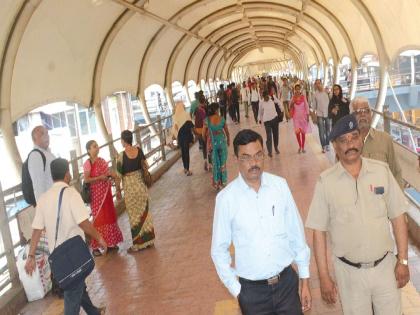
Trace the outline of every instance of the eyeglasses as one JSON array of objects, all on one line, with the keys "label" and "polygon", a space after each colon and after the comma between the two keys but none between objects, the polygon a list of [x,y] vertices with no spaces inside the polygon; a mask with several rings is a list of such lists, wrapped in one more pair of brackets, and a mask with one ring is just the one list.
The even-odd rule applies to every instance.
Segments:
[{"label": "eyeglasses", "polygon": [[342,145],[347,144],[345,145],[352,143],[350,142],[354,142],[358,140],[360,136],[358,132],[357,134],[352,134],[350,138],[344,137],[337,138],[337,142],[341,144]]},{"label": "eyeglasses", "polygon": [[369,114],[371,112],[370,108],[360,108],[354,111],[357,115],[364,114]]},{"label": "eyeglasses", "polygon": [[259,161],[263,160],[265,156],[264,152],[259,152],[254,155],[242,155],[238,157],[239,160],[243,162],[251,162],[252,160]]}]

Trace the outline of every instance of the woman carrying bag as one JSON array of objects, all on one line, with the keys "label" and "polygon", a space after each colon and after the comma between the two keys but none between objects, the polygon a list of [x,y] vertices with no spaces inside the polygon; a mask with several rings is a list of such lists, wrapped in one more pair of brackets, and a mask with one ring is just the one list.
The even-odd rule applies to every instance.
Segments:
[{"label": "woman carrying bag", "polygon": [[[123,241],[122,233],[118,225],[116,211],[113,200],[111,188],[112,184],[111,179],[119,181],[118,177],[114,172],[110,172],[106,161],[98,156],[99,152],[98,144],[93,140],[86,142],[86,148],[89,158],[83,165],[84,173],[84,182],[90,186],[90,203],[93,219],[93,225],[106,241],[109,250],[118,249],[118,244]],[[93,239],[90,244],[93,251],[93,256],[102,256],[97,241]],[[117,199],[121,200],[121,192],[117,184]]]},{"label": "woman carrying bag", "polygon": [[148,165],[144,155],[141,149],[132,145],[133,140],[133,136],[132,132],[128,130],[124,130],[121,134],[121,142],[125,150],[119,154],[117,160],[117,170],[118,174],[122,179],[126,209],[129,219],[133,243],[128,252],[135,252],[148,247],[153,246],[155,237],[154,229],[151,212],[149,210],[149,196],[145,177],[148,173]]}]

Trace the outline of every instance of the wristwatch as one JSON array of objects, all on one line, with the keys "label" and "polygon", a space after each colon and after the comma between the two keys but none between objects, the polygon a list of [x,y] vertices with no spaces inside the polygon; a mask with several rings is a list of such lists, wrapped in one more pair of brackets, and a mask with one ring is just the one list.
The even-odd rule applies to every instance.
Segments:
[{"label": "wristwatch", "polygon": [[408,260],[406,259],[402,259],[398,258],[398,263],[399,263],[403,265],[408,266]]}]

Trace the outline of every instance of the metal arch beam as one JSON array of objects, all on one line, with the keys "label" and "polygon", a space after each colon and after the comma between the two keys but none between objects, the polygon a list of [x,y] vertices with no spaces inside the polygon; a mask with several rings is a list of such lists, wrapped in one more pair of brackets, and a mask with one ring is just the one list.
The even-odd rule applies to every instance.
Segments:
[{"label": "metal arch beam", "polygon": [[[292,50],[291,51],[290,47],[280,43],[276,41],[263,41],[265,42],[261,42],[261,45],[265,47],[273,47],[277,48],[280,47],[286,50],[291,53],[291,56],[297,67],[301,67],[302,66],[298,54]],[[245,48],[250,48],[250,50],[257,48],[252,43],[249,43],[245,44],[237,49],[236,54],[231,56],[235,59]],[[225,61],[225,63],[221,69],[219,76],[223,75],[223,70],[224,70],[229,59]],[[223,58],[221,58],[217,64],[215,70],[215,76],[217,71],[220,66],[220,64],[223,60]],[[230,69],[228,69],[228,74],[230,73]]]},{"label": "metal arch beam", "polygon": [[[257,11],[262,9],[265,10],[269,8],[277,9],[279,6],[282,10],[276,10],[283,13],[287,13],[291,15],[299,15],[301,11],[289,6],[282,4],[266,1],[268,2],[249,2],[242,4],[247,8],[251,10]],[[303,13],[304,19],[306,21],[314,27],[326,41],[330,51],[333,57],[333,60],[338,60],[338,54],[337,49],[331,37],[323,26],[317,20],[307,13]],[[252,19],[252,16],[248,18]],[[257,7],[252,7],[255,5]]]},{"label": "metal arch beam", "polygon": [[[364,3],[360,0],[352,0],[352,2],[364,18],[368,25],[373,36],[377,50],[379,59],[380,67],[380,80],[379,91],[375,108],[378,111],[382,112],[384,102],[386,97],[387,85],[388,72],[388,68],[390,64],[390,59],[385,47],[382,35],[380,29],[371,13]],[[375,127],[379,120],[379,116],[375,114],[372,124]]]},{"label": "metal arch beam", "polygon": [[[281,47],[286,49],[286,50],[290,51],[292,59],[294,59],[295,64],[301,68],[302,70],[304,65],[303,64],[299,57],[299,53],[295,51],[285,44],[278,42],[276,37],[262,37],[261,40],[261,44],[266,43],[272,43],[273,45],[277,45],[277,47]],[[227,75],[228,73],[228,77],[232,71],[232,67],[234,66],[234,63],[230,63],[228,68]],[[238,48],[239,53],[239,55],[242,50],[244,46],[247,46],[246,42],[245,44]],[[226,66],[227,62],[225,62],[225,64],[222,68],[222,73]],[[253,42],[248,42],[249,45]]]},{"label": "metal arch beam", "polygon": [[[110,48],[113,41],[125,24],[129,21],[131,17],[135,15],[135,12],[127,8],[115,20],[107,32],[101,44],[96,57],[92,80],[92,84],[91,99],[89,105],[94,107],[94,111],[102,134],[106,141],[111,141],[111,137],[107,130],[104,119],[101,106],[101,78],[104,64]],[[151,123],[151,119],[146,106],[143,102],[139,101],[147,123]],[[145,2],[147,0],[136,0],[131,4],[136,5],[140,3],[141,7]]]},{"label": "metal arch beam", "polygon": [[347,48],[349,52],[352,64],[353,63],[358,64],[358,61],[352,41],[349,35],[344,26],[335,14],[329,10],[324,6],[321,4],[316,0],[308,1],[308,5],[313,7],[329,18],[333,22],[331,23],[335,24],[343,38],[346,43]]},{"label": "metal arch beam", "polygon": [[[300,61],[299,57],[300,53],[299,49],[293,45],[288,44],[290,43],[279,41],[277,37],[275,39],[271,41],[275,41],[277,45],[277,47],[281,46],[282,47],[289,52],[290,52],[296,64],[302,67],[303,66]],[[223,60],[223,58],[220,58],[215,68],[215,71],[213,75],[215,76],[218,68],[219,68],[220,64]],[[213,62],[217,56],[217,53],[212,59],[210,63],[209,62],[208,70],[210,69]],[[235,49],[235,54],[239,49],[245,45],[243,45]],[[253,41],[248,41],[247,44],[251,43]],[[226,63],[229,59],[226,59],[225,62]],[[221,68],[224,69],[225,65]],[[223,71],[222,71],[220,75],[221,75]],[[255,49],[255,44],[254,47]]]},{"label": "metal arch beam", "polygon": [[[229,76],[231,72],[231,70],[235,63],[248,53],[256,48],[255,47],[253,44],[247,44],[249,45],[244,45],[238,53],[237,56],[235,56],[229,64],[227,75]],[[264,44],[262,43],[265,47],[271,47],[278,48],[280,45],[278,43],[274,42],[264,42]],[[223,70],[226,66],[225,64],[222,68],[221,74],[222,72],[223,74]]]},{"label": "metal arch beam", "polygon": [[[327,62],[325,54],[322,48],[319,43],[313,35],[303,28],[299,26],[297,26],[298,29],[312,40],[319,51],[319,52],[325,65]],[[202,45],[202,43],[199,43],[190,56],[188,60],[187,65],[184,72],[184,80],[185,82],[189,69],[190,65],[197,52]],[[276,22],[281,22],[290,23],[290,21],[282,19],[278,19],[273,17],[267,17],[259,16],[251,18],[253,21],[262,20],[265,22],[266,20]],[[237,25],[243,23],[239,20],[223,26],[215,30],[211,33],[206,36],[212,36],[221,30],[223,30],[227,27]],[[198,78],[201,76],[201,70],[202,64],[207,56],[208,52],[212,50],[211,46],[206,52],[200,63]],[[300,38],[305,42],[307,41],[296,33],[296,35]],[[223,37],[230,34],[228,33],[218,39],[217,41]],[[255,25],[256,28],[260,25]],[[280,25],[275,27],[281,27]],[[288,28],[283,28],[286,29]]]},{"label": "metal arch beam", "polygon": [[[286,45],[291,46],[287,49],[291,49],[290,47],[292,47],[297,50],[295,52],[295,53],[298,57],[301,51],[291,43],[289,42],[288,41]],[[217,54],[215,54],[210,61],[208,66],[207,71],[210,69],[212,64],[214,60],[217,56]],[[217,63],[214,74],[213,74],[215,77],[218,68],[220,64],[223,59],[223,56],[222,59],[221,57]],[[302,68],[304,66],[300,63],[302,62],[297,63],[295,59],[295,64],[296,62],[298,66],[299,63]],[[208,71],[206,75],[208,76]],[[298,59],[300,58],[296,58]]]},{"label": "metal arch beam", "polygon": [[[1,57],[2,57],[0,65],[0,130],[2,131],[4,142],[13,162],[13,170],[16,174],[20,174],[22,164],[22,160],[18,150],[12,126],[11,105],[11,94],[13,78],[13,72],[17,55],[18,53],[22,38],[29,23],[34,13],[42,1],[40,0],[33,0],[31,1],[24,1],[19,9],[8,34]],[[16,274],[14,269],[10,270],[12,282],[16,280],[14,278]]]},{"label": "metal arch beam", "polygon": [[[258,32],[265,32],[276,33],[277,35],[281,35],[285,34],[281,32],[272,31],[273,27],[268,24],[267,27],[271,27],[266,29],[264,28],[266,27],[261,28],[261,25],[254,25],[254,29]],[[222,36],[225,40],[227,35],[232,36],[232,40],[233,38],[237,39],[243,35],[249,35],[249,34],[245,32],[245,33],[242,32],[241,34],[236,36],[236,33],[247,30],[247,28],[242,28],[234,31],[223,36]],[[307,45],[311,51],[318,63],[319,63],[319,59],[315,51],[312,46],[307,43],[305,39],[302,39],[302,40],[306,46]],[[201,64],[200,62],[199,74],[201,74],[201,67],[205,59],[206,55],[202,58]],[[207,68],[206,75],[206,81],[208,78],[208,74],[210,66],[210,63]],[[273,28],[278,29],[288,29],[278,26],[276,26]],[[207,52],[212,51],[211,47]],[[228,49],[233,49],[233,45]],[[291,41],[290,43],[289,41],[290,45],[292,45]],[[230,41],[228,39],[226,42]],[[297,48],[296,46],[293,47]]]}]

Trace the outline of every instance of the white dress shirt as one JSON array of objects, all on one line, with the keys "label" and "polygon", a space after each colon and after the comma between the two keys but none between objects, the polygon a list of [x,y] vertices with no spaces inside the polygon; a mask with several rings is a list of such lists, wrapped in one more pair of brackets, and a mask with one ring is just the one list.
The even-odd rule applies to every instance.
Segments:
[{"label": "white dress shirt", "polygon": [[68,187],[68,188],[64,190],[61,208],[61,214],[59,226],[58,237],[56,246],[58,246],[67,240],[79,234],[85,240],[84,231],[77,225],[89,218],[89,212],[79,194],[73,187],[69,187],[66,183],[62,182],[55,182],[48,191],[41,195],[37,204],[35,215],[32,225],[33,229],[43,230],[45,227],[50,253],[54,250],[56,225],[58,205],[59,193],[63,187]]},{"label": "white dress shirt", "polygon": [[[258,192],[249,187],[240,175],[218,194],[216,200],[211,251],[211,255],[219,277],[234,297],[238,296],[241,288],[237,276],[251,280],[261,280],[270,278],[278,274],[293,262],[297,264],[300,278],[309,278],[310,250],[306,243],[302,221],[286,180],[280,177],[264,172],[262,176],[261,185]],[[232,242],[235,248],[235,268],[231,267],[232,260],[228,249]]]},{"label": "white dress shirt", "polygon": [[251,89],[250,93],[249,94],[249,101],[252,102],[258,102],[260,98],[260,97],[259,93],[257,89]]},{"label": "white dress shirt", "polygon": [[36,145],[35,144],[34,149],[40,150],[45,155],[46,161],[45,167],[45,171],[42,157],[40,153],[36,151],[31,153],[28,160],[28,168],[31,178],[34,192],[35,200],[38,201],[39,197],[51,187],[53,183],[50,166],[51,162],[56,158],[49,150],[46,150]]},{"label": "white dress shirt", "polygon": [[313,94],[313,99],[312,106],[314,110],[315,110],[318,117],[322,117],[327,118],[328,116],[328,109],[330,98],[329,100],[328,94],[324,91],[315,91]]},{"label": "white dress shirt", "polygon": [[273,120],[277,115],[277,114],[274,102],[271,98],[267,101],[261,100],[259,102],[259,110],[258,112],[260,121],[265,122]]}]

